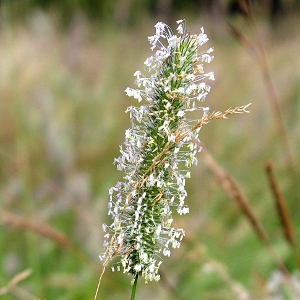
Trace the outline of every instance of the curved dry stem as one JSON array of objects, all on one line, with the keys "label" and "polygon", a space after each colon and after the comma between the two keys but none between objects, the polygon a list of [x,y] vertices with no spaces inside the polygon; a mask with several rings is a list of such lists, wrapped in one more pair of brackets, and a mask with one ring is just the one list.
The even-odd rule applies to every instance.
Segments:
[{"label": "curved dry stem", "polygon": [[255,19],[253,15],[251,6],[249,1],[239,0],[240,7],[244,13],[245,18],[253,32],[255,38],[254,42],[250,40],[236,27],[232,24],[229,23],[230,28],[232,33],[239,42],[251,51],[256,59],[261,72],[264,84],[266,89],[267,97],[273,116],[277,130],[279,136],[283,154],[284,154],[287,163],[293,172],[294,178],[297,174],[295,164],[289,143],[287,132],[285,128],[281,113],[279,104],[272,81],[270,70],[267,62],[267,58],[265,50],[259,30]]},{"label": "curved dry stem", "polygon": [[288,270],[282,260],[274,249],[266,232],[262,226],[261,222],[259,221],[246,198],[243,194],[240,188],[233,178],[225,171],[220,167],[207,150],[202,150],[204,158],[204,162],[214,175],[216,179],[227,193],[237,204],[251,225],[254,231],[265,246],[272,257],[277,266],[285,276],[290,285],[294,292],[297,297],[300,297],[300,292],[299,288],[295,283]]}]

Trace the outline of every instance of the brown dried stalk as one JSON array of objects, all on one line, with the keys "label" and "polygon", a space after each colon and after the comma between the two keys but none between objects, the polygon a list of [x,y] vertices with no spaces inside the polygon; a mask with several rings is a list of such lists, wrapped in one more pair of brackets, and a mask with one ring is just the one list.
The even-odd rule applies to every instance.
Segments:
[{"label": "brown dried stalk", "polygon": [[288,243],[294,248],[296,247],[295,235],[294,233],[293,226],[291,220],[289,211],[282,193],[280,189],[274,173],[273,166],[272,162],[268,162],[266,165],[266,170],[268,177],[271,191],[272,191],[275,200],[277,212],[283,229],[284,235]]},{"label": "brown dried stalk", "polygon": [[0,212],[0,222],[4,225],[12,226],[15,227],[32,231],[38,234],[48,238],[54,241],[60,245],[65,248],[70,248],[74,247],[72,245],[66,237],[62,234],[48,225],[42,222],[36,223],[27,220],[17,215],[5,210],[1,209]]},{"label": "brown dried stalk", "polygon": [[289,144],[287,133],[283,122],[277,97],[274,88],[271,77],[270,71],[268,65],[264,48],[255,19],[252,12],[250,1],[243,0],[239,0],[240,7],[244,13],[245,18],[253,32],[256,39],[255,42],[250,41],[239,29],[232,24],[229,23],[230,28],[231,32],[236,39],[253,53],[257,61],[262,74],[263,79],[266,89],[266,91],[270,106],[272,110],[274,119],[280,139],[282,150],[285,156],[286,161],[295,175],[296,171],[295,166]]},{"label": "brown dried stalk", "polygon": [[182,133],[178,132],[175,136],[175,141],[170,141],[165,147],[160,154],[159,154],[155,157],[151,166],[147,170],[145,175],[149,173],[160,161],[160,158],[169,151],[171,147],[183,140],[186,137],[193,131],[215,119],[228,119],[228,115],[235,114],[248,113],[250,112],[246,110],[251,104],[250,102],[249,104],[242,106],[237,107],[232,109],[230,108],[223,112],[219,111],[215,111],[209,114],[205,115],[190,129],[185,132]]},{"label": "brown dried stalk", "polygon": [[266,233],[261,224],[255,215],[248,202],[241,190],[233,178],[216,163],[213,158],[208,152],[208,151],[203,149],[202,153],[204,157],[204,162],[206,165],[212,172],[215,176],[217,180],[228,194],[238,205],[250,223],[253,229],[259,238],[263,243],[273,258],[278,267],[283,273],[289,281],[295,292],[300,297],[300,292],[294,283],[286,267],[280,258],[274,250]]},{"label": "brown dried stalk", "polygon": [[84,254],[71,243],[68,238],[57,230],[45,223],[40,221],[39,222],[35,222],[27,220],[15,214],[5,210],[0,209],[0,223],[6,226],[10,226],[22,229],[23,230],[28,230],[33,232],[37,234],[50,239],[55,242],[61,246],[70,250],[82,261],[86,263],[92,269],[97,272],[100,270],[94,266]]},{"label": "brown dried stalk", "polygon": [[219,167],[213,158],[208,152],[207,150],[203,149],[202,152],[204,158],[204,162],[214,175],[216,179],[227,193],[238,205],[250,223],[255,232],[261,241],[265,244],[269,245],[270,243],[269,239],[266,233],[261,225],[259,221],[256,217],[248,202],[237,184],[231,176],[226,172]]},{"label": "brown dried stalk", "polygon": [[11,292],[20,282],[24,280],[31,275],[31,271],[29,270],[25,270],[13,277],[9,283],[4,287],[0,288],[0,296],[6,295],[7,294]]},{"label": "brown dried stalk", "polygon": [[228,119],[228,115],[235,114],[248,113],[250,112],[246,109],[252,104],[250,102],[249,104],[237,107],[232,109],[230,108],[226,110],[223,112],[219,111],[215,111],[202,117],[194,126],[188,131],[184,133],[176,135],[175,142],[177,143],[181,141],[191,132],[206,124],[215,119]]}]

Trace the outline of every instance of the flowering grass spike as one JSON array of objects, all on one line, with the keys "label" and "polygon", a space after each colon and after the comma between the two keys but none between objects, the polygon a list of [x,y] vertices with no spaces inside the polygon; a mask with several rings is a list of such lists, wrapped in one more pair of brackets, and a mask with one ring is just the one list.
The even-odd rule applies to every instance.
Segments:
[{"label": "flowering grass spike", "polygon": [[[185,234],[184,229],[172,227],[173,220],[172,213],[176,210],[180,215],[188,213],[189,209],[184,201],[187,195],[185,188],[185,180],[190,177],[189,167],[197,163],[196,153],[200,150],[198,133],[201,127],[212,119],[221,118],[226,118],[227,114],[245,112],[246,106],[231,110],[227,110],[225,114],[219,112],[208,114],[208,109],[199,105],[210,91],[210,87],[203,79],[214,80],[214,73],[204,73],[203,64],[211,62],[212,58],[211,54],[212,48],[205,51],[198,51],[208,40],[202,27],[199,35],[191,35],[186,31],[184,20],[178,22],[177,34],[173,34],[169,26],[160,22],[155,25],[156,32],[154,36],[148,37],[152,49],[157,51],[145,61],[147,76],[143,75],[140,71],[135,72],[137,89],[127,88],[125,91],[128,96],[132,96],[140,102],[144,100],[147,104],[137,107],[130,106],[126,111],[130,114],[131,128],[126,130],[124,143],[120,148],[121,156],[114,161],[118,169],[126,174],[123,180],[109,190],[110,198],[108,206],[108,213],[113,220],[111,225],[102,225],[105,235],[104,246],[107,252],[99,258],[104,259],[104,266],[115,256],[119,256],[120,260],[113,265],[112,269],[121,270],[125,273],[131,274],[136,278],[140,275],[144,277],[146,281],[159,280],[158,270],[164,256],[170,256],[171,248],[178,248]],[[200,120],[192,120],[187,117],[193,111],[201,111]]]},{"label": "flowering grass spike", "polygon": [[117,254],[121,259],[111,268],[135,275],[142,275],[146,281],[159,280],[158,270],[162,260],[161,256],[170,256],[170,248],[179,248],[181,241],[185,234],[184,230],[172,227],[172,212],[176,209],[179,214],[185,214],[190,211],[184,201],[187,194],[185,187],[185,179],[190,177],[189,167],[197,162],[196,154],[200,148],[198,134],[201,126],[194,128],[198,121],[187,119],[187,113],[197,110],[207,113],[207,109],[196,104],[203,101],[210,90],[210,86],[205,83],[203,79],[214,79],[213,73],[205,74],[203,70],[203,62],[209,63],[213,58],[210,54],[212,49],[200,52],[197,49],[208,41],[207,37],[202,28],[199,35],[191,35],[186,31],[184,21],[178,21],[177,35],[173,34],[169,26],[160,22],[155,25],[156,32],[154,36],[148,37],[152,50],[157,49],[153,56],[149,57],[145,62],[149,75],[145,76],[139,71],[135,72],[137,89],[127,88],[124,92],[140,101],[144,100],[148,103],[139,107],[130,107],[125,111],[130,113],[131,128],[126,130],[124,145],[120,147],[121,156],[114,161],[118,169],[124,171],[126,175],[123,182],[119,182],[109,190],[110,197],[108,214],[112,216],[113,222],[110,226],[103,225],[103,229],[106,233],[104,244],[107,253],[101,258],[110,259]]}]

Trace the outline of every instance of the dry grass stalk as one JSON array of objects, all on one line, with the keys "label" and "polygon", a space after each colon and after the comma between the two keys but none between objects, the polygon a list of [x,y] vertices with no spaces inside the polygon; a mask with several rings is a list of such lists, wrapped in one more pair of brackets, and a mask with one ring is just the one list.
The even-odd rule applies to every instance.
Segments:
[{"label": "dry grass stalk", "polygon": [[244,15],[248,18],[246,19],[251,19],[252,17],[252,11],[250,7],[250,1],[248,0],[238,0],[239,7]]},{"label": "dry grass stalk", "polygon": [[147,174],[156,166],[160,163],[160,158],[169,151],[171,147],[175,144],[180,142],[186,137],[190,134],[189,133],[208,123],[213,120],[220,119],[228,119],[228,115],[235,114],[248,113],[250,112],[246,109],[252,104],[250,102],[249,104],[237,107],[232,109],[231,107],[223,112],[219,111],[215,111],[209,114],[203,116],[192,128],[185,132],[181,133],[180,132],[176,134],[174,142],[169,142],[165,147],[161,153],[155,157],[152,164],[149,168],[146,173]]},{"label": "dry grass stalk", "polygon": [[207,166],[212,172],[215,176],[217,180],[226,191],[231,198],[237,203],[248,220],[252,226],[252,227],[260,239],[262,241],[273,258],[278,267],[285,276],[296,296],[300,299],[300,292],[289,272],[284,264],[281,259],[274,250],[266,233],[259,221],[256,217],[248,202],[243,194],[237,184],[231,176],[220,167],[218,165],[214,160],[212,156],[207,151],[203,149],[204,162]]},{"label": "dry grass stalk", "polygon": [[202,149],[202,153],[204,157],[204,162],[206,165],[212,172],[217,180],[232,199],[237,203],[241,210],[247,218],[254,230],[258,236],[265,244],[269,244],[270,242],[268,237],[254,213],[242,192],[237,184],[231,176],[226,172],[219,167],[212,157],[208,152],[209,151]]},{"label": "dry grass stalk", "polygon": [[280,139],[282,148],[282,152],[284,153],[287,164],[289,165],[295,176],[296,170],[295,165],[292,154],[290,148],[287,133],[283,121],[277,97],[274,88],[271,77],[270,71],[268,65],[264,48],[255,19],[252,12],[250,1],[243,0],[239,0],[240,7],[244,13],[244,15],[252,30],[256,39],[255,42],[250,41],[239,29],[232,24],[228,24],[233,35],[242,45],[251,50],[255,57],[257,61],[262,74],[264,84],[266,88],[266,91],[270,106],[272,110],[274,119],[276,124]]},{"label": "dry grass stalk", "polygon": [[228,119],[228,115],[235,114],[248,113],[250,112],[246,109],[252,104],[250,102],[249,104],[237,107],[232,109],[231,107],[223,112],[219,111],[215,111],[209,114],[205,115],[188,131],[184,133],[180,134],[176,136],[175,142],[179,142],[183,140],[191,131],[193,131],[215,119]]},{"label": "dry grass stalk", "polygon": [[235,26],[231,23],[228,23],[230,32],[236,39],[238,41],[246,48],[250,50],[255,55],[256,59],[260,61],[261,59],[261,58],[256,48],[252,42]]},{"label": "dry grass stalk", "polygon": [[37,223],[30,221],[27,220],[17,215],[2,209],[1,208],[0,222],[4,225],[6,225],[16,227],[22,229],[28,230],[36,233],[52,240],[59,244],[62,247],[71,249],[74,247],[73,246],[67,238],[62,234],[48,225],[43,222],[39,222]]},{"label": "dry grass stalk", "polygon": [[20,282],[24,280],[31,275],[31,270],[26,270],[22,272],[17,274],[17,275],[13,277],[9,283],[4,287],[0,288],[0,296],[2,296],[6,295],[12,291]]},{"label": "dry grass stalk", "polygon": [[266,171],[268,176],[270,187],[274,197],[276,205],[276,207],[283,230],[284,234],[285,237],[288,242],[293,248],[296,247],[295,235],[294,233],[293,226],[291,220],[289,211],[284,198],[282,194],[275,176],[272,162],[268,162],[266,165]]},{"label": "dry grass stalk", "polygon": [[73,252],[77,257],[92,269],[97,272],[100,270],[76,247],[71,243],[67,237],[52,227],[45,223],[40,221],[38,222],[33,222],[25,219],[17,215],[5,210],[0,209],[0,224],[15,227],[24,230],[28,230],[33,232],[39,235],[50,239],[58,244],[64,248],[66,248]]}]

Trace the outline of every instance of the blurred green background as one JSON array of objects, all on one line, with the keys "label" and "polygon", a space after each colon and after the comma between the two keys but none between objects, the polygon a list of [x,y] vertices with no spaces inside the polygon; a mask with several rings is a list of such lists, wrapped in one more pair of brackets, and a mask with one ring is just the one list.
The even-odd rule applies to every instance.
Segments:
[{"label": "blurred green background", "polygon": [[[299,265],[297,246],[291,247],[285,238],[265,169],[266,162],[272,161],[279,187],[286,200],[295,234],[295,243],[299,245],[300,223],[300,167],[300,18],[299,1],[253,1],[253,14],[256,20],[256,28],[235,1],[123,0],[52,0],[1,0],[0,5],[0,275],[0,299],[93,299],[102,267],[98,255],[103,252],[102,222],[111,222],[107,215],[108,189],[124,176],[112,164],[114,158],[119,156],[119,146],[124,140],[124,131],[130,126],[129,117],[124,111],[130,105],[138,105],[134,100],[125,96],[124,91],[127,86],[134,87],[133,73],[137,70],[144,70],[143,61],[152,54],[146,38],[154,33],[154,26],[157,21],[165,22],[175,29],[177,19],[185,19],[190,33],[197,33],[202,25],[211,41],[204,48],[214,47],[215,60],[204,71],[215,71],[216,81],[212,82],[212,90],[204,104],[214,111],[251,103],[250,114],[232,115],[229,120],[215,121],[203,127],[200,136],[203,146],[236,181],[265,230],[275,251],[291,275],[296,276]],[[278,265],[267,248],[257,236],[245,215],[217,181],[199,153],[199,165],[192,167],[192,177],[187,183],[189,214],[185,216],[174,215],[175,226],[186,229],[186,236],[180,249],[173,250],[170,258],[165,258],[162,267],[162,281],[145,285],[142,280],[138,283],[137,299],[272,299],[280,293],[284,299],[293,299],[290,284],[281,284]],[[99,299],[129,299],[131,278],[121,273],[114,273],[108,268],[103,278],[99,292]],[[288,144],[283,146],[270,95],[273,86],[280,109]],[[235,37],[229,29],[228,21],[236,27],[249,43]],[[272,87],[263,66],[265,61],[268,66]],[[254,54],[262,51],[263,46],[265,58],[261,60]]]}]

